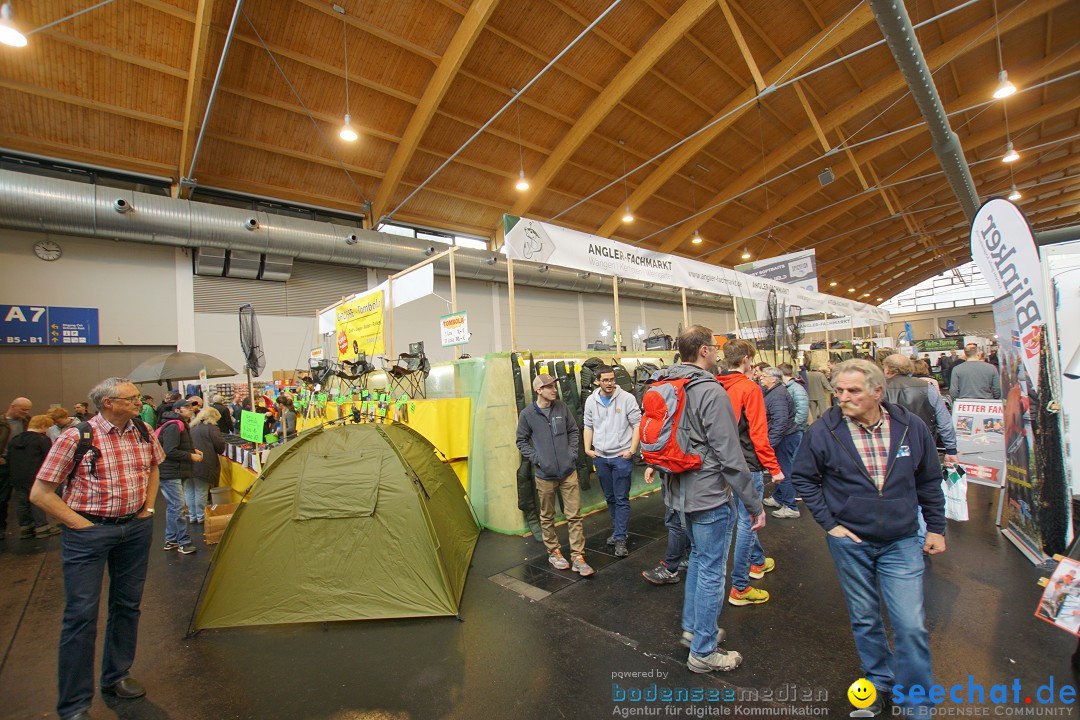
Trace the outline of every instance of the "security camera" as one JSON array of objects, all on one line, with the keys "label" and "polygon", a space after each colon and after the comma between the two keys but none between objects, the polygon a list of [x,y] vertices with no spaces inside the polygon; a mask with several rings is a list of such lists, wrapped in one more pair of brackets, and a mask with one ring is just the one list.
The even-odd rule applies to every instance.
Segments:
[{"label": "security camera", "polygon": [[358,236],[353,233],[346,235],[344,239],[347,245],[354,245],[358,243]]},{"label": "security camera", "polygon": [[437,249],[433,246],[427,246],[424,251],[424,255],[429,256],[435,254],[436,250]]},{"label": "security camera", "polygon": [[485,260],[485,263],[489,265],[495,265],[498,261],[498,257],[496,256],[491,256]]},{"label": "security camera", "polygon": [[113,206],[114,210],[118,213],[124,214],[128,212],[132,209],[132,205],[129,202],[122,198],[119,198],[114,201]]},{"label": "security camera", "polygon": [[244,224],[244,227],[250,231],[253,231],[259,228],[259,223],[256,218],[252,217],[247,219]]}]

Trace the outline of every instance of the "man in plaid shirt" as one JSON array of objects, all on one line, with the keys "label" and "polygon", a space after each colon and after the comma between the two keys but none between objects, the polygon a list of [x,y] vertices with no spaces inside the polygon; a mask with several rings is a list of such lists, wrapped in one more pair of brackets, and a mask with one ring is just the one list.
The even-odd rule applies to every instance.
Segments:
[{"label": "man in plaid shirt", "polygon": [[[844,594],[864,677],[876,687],[877,698],[869,709],[879,715],[885,714],[888,695],[895,689],[934,685],[923,605],[923,551],[930,555],[945,552],[944,496],[941,489],[942,473],[931,431],[921,419],[901,406],[882,401],[886,377],[880,368],[867,360],[856,359],[839,364],[832,373],[839,406],[828,409],[806,434],[794,462],[792,481],[817,522],[824,528]],[[894,650],[890,648],[884,626],[878,588],[886,603],[893,631]],[[917,511],[921,507],[928,529],[924,543],[919,541]],[[916,703],[905,714],[928,717],[929,707]]]},{"label": "man in plaid shirt", "polygon": [[[81,436],[76,426],[64,432],[53,446],[37,476],[30,500],[63,524],[62,559],[66,602],[60,639],[58,712],[62,720],[87,720],[94,693],[94,658],[98,610],[104,571],[107,563],[110,576],[108,619],[101,674],[101,691],[122,698],[139,698],[146,692],[140,683],[128,675],[135,655],[141,601],[153,531],[154,500],[159,485],[158,466],[165,456],[156,439],[140,421],[141,395],[127,378],[107,378],[90,392],[90,399],[100,412],[88,420],[94,445],[75,466],[74,455]],[[56,488],[67,480],[74,466],[75,472],[64,488],[62,499],[55,494]]]}]

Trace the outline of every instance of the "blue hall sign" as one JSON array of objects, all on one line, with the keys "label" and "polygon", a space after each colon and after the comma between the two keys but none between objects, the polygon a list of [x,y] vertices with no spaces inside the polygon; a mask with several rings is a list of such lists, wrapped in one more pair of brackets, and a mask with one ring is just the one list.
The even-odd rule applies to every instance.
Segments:
[{"label": "blue hall sign", "polygon": [[98,345],[98,309],[0,304],[0,345]]}]

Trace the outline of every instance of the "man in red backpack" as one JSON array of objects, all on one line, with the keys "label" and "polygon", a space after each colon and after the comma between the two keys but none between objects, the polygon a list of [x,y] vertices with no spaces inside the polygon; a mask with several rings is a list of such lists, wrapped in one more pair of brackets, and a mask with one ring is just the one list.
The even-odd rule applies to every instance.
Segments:
[{"label": "man in red backpack", "polygon": [[[754,517],[752,529],[756,530],[765,525],[764,510],[742,453],[732,405],[727,393],[715,378],[718,348],[710,329],[696,324],[679,336],[678,349],[683,362],[672,366],[667,373],[668,380],[693,379],[685,387],[685,405],[678,423],[688,431],[689,449],[701,456],[700,467],[676,474],[662,473],[667,506],[683,515],[685,529],[692,546],[686,580],[682,619],[683,636],[692,642],[686,667],[696,673],[734,670],[743,658],[737,651],[725,651],[718,648],[718,618],[722,609],[728,550],[736,513],[731,500],[733,491]],[[653,481],[654,468],[646,471],[646,482]]]}]

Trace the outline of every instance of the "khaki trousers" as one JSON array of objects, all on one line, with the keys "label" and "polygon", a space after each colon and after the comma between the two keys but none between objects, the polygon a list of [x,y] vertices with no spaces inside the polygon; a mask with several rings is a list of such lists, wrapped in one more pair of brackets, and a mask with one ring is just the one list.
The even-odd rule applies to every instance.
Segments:
[{"label": "khaki trousers", "polygon": [[563,479],[554,481],[535,478],[540,501],[539,518],[541,526],[543,541],[549,554],[560,548],[555,529],[555,500],[556,492],[561,493],[565,517],[568,525],[571,553],[584,553],[585,539],[582,518],[580,511],[580,492],[577,472],[575,471]]}]

